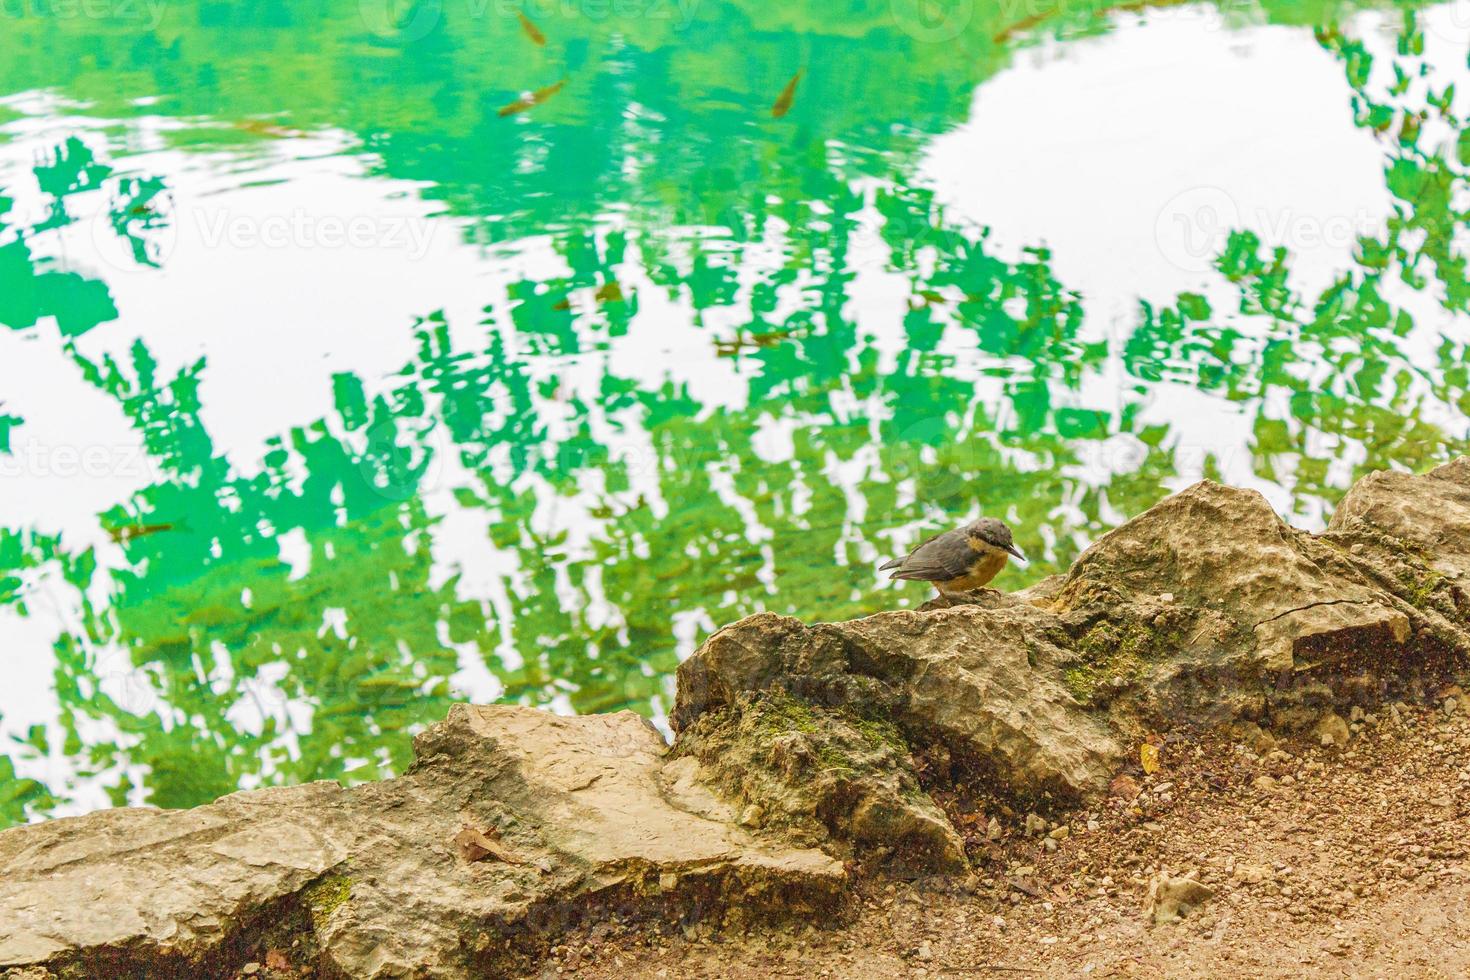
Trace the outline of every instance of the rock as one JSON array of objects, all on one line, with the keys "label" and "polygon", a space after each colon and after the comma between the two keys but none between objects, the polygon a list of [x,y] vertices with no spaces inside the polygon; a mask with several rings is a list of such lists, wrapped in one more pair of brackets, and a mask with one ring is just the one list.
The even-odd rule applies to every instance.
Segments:
[{"label": "rock", "polygon": [[1271,870],[1265,866],[1244,862],[1238,862],[1230,872],[1233,878],[1247,884],[1258,884],[1271,879]]},{"label": "rock", "polygon": [[[1331,543],[1285,525],[1259,494],[1203,482],[1173,496],[1101,538],[1078,559],[1050,607],[1065,618],[1101,623],[1082,636],[1079,647],[1096,635],[1102,651],[1083,650],[1085,659],[1134,672],[1137,707],[1166,718],[1190,715],[1218,725],[1257,714],[1263,698],[1306,693],[1299,679],[1286,693],[1275,689],[1279,675],[1324,675],[1350,651],[1371,648],[1380,661],[1407,656],[1417,610],[1386,591],[1373,574]],[[1166,583],[1175,595],[1166,629],[1146,629],[1158,609],[1151,599]]]},{"label": "rock", "polygon": [[675,754],[698,761],[708,783],[747,814],[752,806],[760,810],[762,826],[778,828],[790,839],[813,847],[832,841],[839,850],[849,848],[858,855],[882,851],[884,864],[895,873],[938,871],[959,874],[969,870],[962,837],[920,785],[903,738],[891,724],[811,705],[779,689],[739,694],[728,708],[702,716],[682,732]]},{"label": "rock", "polygon": [[1028,812],[1025,817],[1025,831],[1028,836],[1038,836],[1047,832],[1047,821],[1038,814],[1034,812]]},{"label": "rock", "polygon": [[928,746],[938,742],[960,765],[1005,775],[1009,794],[1052,792],[1070,799],[1105,784],[1125,750],[1104,720],[1079,710],[1058,665],[1067,655],[1057,645],[1067,638],[1056,618],[1015,598],[1002,607],[962,605],[930,612],[895,611],[846,622],[808,627],[794,619],[769,613],[756,614],[717,632],[679,668],[678,692],[670,723],[681,733],[703,714],[732,707],[740,693],[780,687],[807,702],[894,724],[905,740]]},{"label": "rock", "polygon": [[1422,559],[1424,565],[1453,582],[1462,595],[1470,580],[1470,456],[1463,456],[1420,477],[1389,470],[1370,473],[1357,482],[1340,503],[1328,526],[1328,532],[1350,538],[1356,535],[1367,551],[1395,551],[1406,558]]},{"label": "rock", "polygon": [[1268,775],[1261,775],[1256,778],[1252,784],[1257,790],[1265,792],[1273,790],[1277,786],[1277,781],[1272,777]]},{"label": "rock", "polygon": [[[504,975],[593,907],[637,914],[672,907],[685,913],[739,916],[829,914],[841,900],[845,875],[839,862],[817,851],[754,840],[738,827],[683,809],[660,791],[665,746],[656,731],[632,712],[569,718],[527,708],[454,706],[447,720],[415,739],[416,762],[405,776],[346,790],[330,782],[238,793],[194,810],[117,809],[0,832],[0,968],[46,966],[57,972],[106,962],[109,975],[211,975],[244,966],[244,952],[264,930],[285,928],[320,945],[323,969],[354,977]],[[461,861],[453,840],[465,825],[495,829],[499,842],[526,861]]]},{"label": "rock", "polygon": [[1387,470],[1370,474],[1356,483],[1337,508],[1322,539],[1337,545],[1364,545],[1358,563],[1368,577],[1404,605],[1419,642],[1439,644],[1462,655],[1470,641],[1470,629],[1465,612],[1470,602],[1470,457],[1462,457],[1419,477]]},{"label": "rock", "polygon": [[1312,734],[1324,747],[1340,747],[1346,745],[1350,738],[1350,730],[1347,722],[1334,712],[1328,711],[1321,716],[1314,728]]},{"label": "rock", "polygon": [[1189,876],[1171,877],[1166,870],[1162,870],[1150,880],[1145,905],[1145,915],[1155,925],[1161,925],[1177,921],[1190,915],[1199,907],[1214,897],[1215,891]]},{"label": "rock", "polygon": [[1265,755],[1277,748],[1277,740],[1257,723],[1250,721],[1238,721],[1230,726],[1231,734],[1258,755]]},{"label": "rock", "polygon": [[1126,774],[1119,774],[1109,782],[1109,795],[1128,801],[1136,799],[1141,792],[1141,786],[1134,778]]},{"label": "rock", "polygon": [[1061,825],[1052,830],[1048,836],[1058,841],[1065,840],[1070,834],[1070,828],[1066,825]]},{"label": "rock", "polygon": [[[1445,589],[1437,585],[1458,569],[1466,549],[1448,533],[1416,528],[1420,548],[1446,550],[1445,561],[1402,546],[1390,555],[1380,546],[1400,527],[1395,510],[1364,489],[1330,531],[1316,536],[1285,525],[1261,495],[1204,481],[1171,497],[1094,542],[1066,574],[1014,595],[982,591],[922,610],[885,612],[848,622],[810,626],[776,614],[760,613],[718,631],[681,668],[672,724],[679,733],[708,713],[730,710],[740,695],[779,688],[801,701],[853,716],[891,722],[908,744],[940,750],[947,766],[991,783],[990,791],[1019,800],[1047,793],[1067,801],[1101,793],[1142,734],[1187,718],[1196,726],[1251,725],[1269,713],[1289,726],[1313,724],[1324,702],[1348,706],[1364,687],[1362,670],[1401,675],[1425,659],[1452,652],[1470,658],[1470,630]],[[1393,492],[1415,501],[1415,515],[1443,507],[1456,528],[1470,462],[1391,481]],[[1257,726],[1246,731],[1253,749],[1269,748],[1271,737]]]},{"label": "rock", "polygon": [[1002,826],[997,818],[991,817],[987,825],[986,835],[988,840],[995,841],[1000,840],[1003,836],[1004,832]]},{"label": "rock", "polygon": [[1446,717],[1453,716],[1458,706],[1458,700],[1453,696],[1444,698],[1441,708]]},{"label": "rock", "polygon": [[759,804],[750,804],[741,813],[738,822],[741,826],[751,828],[760,828],[764,822],[765,811]]}]

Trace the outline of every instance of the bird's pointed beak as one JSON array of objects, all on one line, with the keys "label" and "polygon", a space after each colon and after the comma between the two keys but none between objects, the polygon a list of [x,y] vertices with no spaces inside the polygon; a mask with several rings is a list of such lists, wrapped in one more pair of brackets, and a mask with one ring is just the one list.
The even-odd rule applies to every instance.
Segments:
[{"label": "bird's pointed beak", "polygon": [[1017,547],[1012,545],[1005,548],[1004,550],[1024,563],[1028,560],[1025,557]]}]

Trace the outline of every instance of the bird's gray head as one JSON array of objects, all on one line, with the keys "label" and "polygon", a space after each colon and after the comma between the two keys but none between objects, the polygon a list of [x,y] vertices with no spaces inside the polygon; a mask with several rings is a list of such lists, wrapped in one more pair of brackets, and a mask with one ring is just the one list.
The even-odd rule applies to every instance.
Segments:
[{"label": "bird's gray head", "polygon": [[1011,529],[1003,522],[994,518],[980,518],[966,528],[966,534],[1003,550],[1023,561],[1027,560],[1014,543]]}]

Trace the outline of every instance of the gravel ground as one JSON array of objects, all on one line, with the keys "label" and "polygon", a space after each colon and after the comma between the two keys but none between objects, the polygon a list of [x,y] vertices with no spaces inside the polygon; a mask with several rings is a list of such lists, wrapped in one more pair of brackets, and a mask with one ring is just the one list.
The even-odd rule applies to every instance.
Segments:
[{"label": "gravel ground", "polygon": [[[1158,769],[1117,778],[1109,798],[1088,811],[1058,814],[1055,821],[972,819],[977,873],[969,882],[866,882],[843,922],[720,936],[702,925],[686,929],[625,928],[604,923],[565,939],[539,976],[694,978],[836,977],[1127,976],[1297,977],[1301,976],[1470,977],[1470,709],[1457,688],[1448,688],[1428,704],[1387,706],[1328,719],[1315,730],[1278,743],[1261,730],[1202,740],[1165,738]],[[1150,911],[1149,890],[1164,875],[1163,898],[1180,890],[1195,901],[1176,922]]]}]

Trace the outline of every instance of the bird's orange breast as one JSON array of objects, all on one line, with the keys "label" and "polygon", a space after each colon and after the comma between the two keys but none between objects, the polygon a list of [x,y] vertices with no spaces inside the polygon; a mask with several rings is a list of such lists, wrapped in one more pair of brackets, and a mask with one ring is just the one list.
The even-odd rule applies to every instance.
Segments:
[{"label": "bird's orange breast", "polygon": [[1003,550],[984,544],[984,550],[978,550],[974,560],[965,574],[942,584],[951,591],[962,591],[981,587],[989,583],[1006,565],[1009,557]]}]

